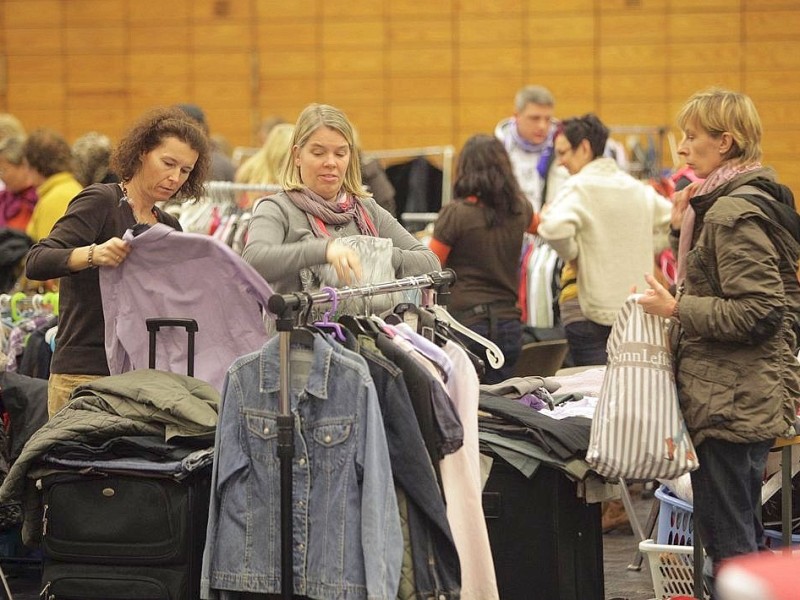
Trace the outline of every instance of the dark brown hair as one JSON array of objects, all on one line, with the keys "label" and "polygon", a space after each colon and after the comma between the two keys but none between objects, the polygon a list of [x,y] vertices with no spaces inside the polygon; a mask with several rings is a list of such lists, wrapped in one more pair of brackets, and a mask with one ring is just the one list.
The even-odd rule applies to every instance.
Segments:
[{"label": "dark brown hair", "polygon": [[520,214],[522,208],[520,204],[527,201],[520,188],[513,171],[509,157],[502,143],[493,136],[478,133],[467,140],[459,155],[457,167],[457,173],[454,185],[454,195],[458,198],[476,197],[487,210],[487,222],[490,227],[503,222],[504,218],[511,214]]},{"label": "dark brown hair", "polygon": [[202,195],[204,182],[210,165],[210,144],[207,136],[200,126],[178,107],[154,109],[142,116],[124,136],[114,150],[111,157],[111,170],[123,181],[128,181],[142,166],[141,157],[161,144],[165,138],[173,137],[185,143],[198,153],[198,158],[186,181],[175,196],[186,198],[196,198]]}]

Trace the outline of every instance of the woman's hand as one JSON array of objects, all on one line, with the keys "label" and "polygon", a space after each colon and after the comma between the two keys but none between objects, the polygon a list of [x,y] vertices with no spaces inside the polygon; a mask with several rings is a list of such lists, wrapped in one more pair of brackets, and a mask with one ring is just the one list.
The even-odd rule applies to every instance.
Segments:
[{"label": "woman's hand", "polygon": [[70,270],[75,271],[83,269],[104,266],[116,268],[126,259],[131,249],[129,243],[117,237],[114,237],[101,244],[94,244],[87,246],[74,249],[70,256],[68,263]]},{"label": "woman's hand", "polygon": [[359,255],[354,250],[333,239],[327,246],[326,255],[326,260],[335,270],[338,278],[344,285],[349,285],[353,282],[360,280],[362,276],[362,269]]},{"label": "woman's hand", "polygon": [[[672,317],[677,302],[670,292],[650,274],[645,274],[645,279],[650,286],[637,301],[643,308],[646,313],[653,314],[666,318]],[[632,293],[637,292],[634,286]]]},{"label": "woman's hand", "polygon": [[673,230],[680,230],[683,219],[688,206],[689,200],[694,194],[697,187],[699,187],[699,182],[693,182],[683,189],[673,195],[673,204],[671,214],[670,225]]}]

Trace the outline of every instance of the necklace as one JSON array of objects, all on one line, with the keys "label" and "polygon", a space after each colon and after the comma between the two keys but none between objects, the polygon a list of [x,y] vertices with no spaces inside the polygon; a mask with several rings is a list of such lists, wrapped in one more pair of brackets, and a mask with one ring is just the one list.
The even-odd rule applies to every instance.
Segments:
[{"label": "necklace", "polygon": [[125,182],[120,182],[119,184],[123,194],[123,196],[119,203],[126,202],[130,207],[132,213],[137,224],[146,224],[148,225],[153,224],[151,218],[157,222],[158,221],[157,212],[154,206],[149,209],[150,216],[143,218],[137,215],[134,203],[128,194]]}]

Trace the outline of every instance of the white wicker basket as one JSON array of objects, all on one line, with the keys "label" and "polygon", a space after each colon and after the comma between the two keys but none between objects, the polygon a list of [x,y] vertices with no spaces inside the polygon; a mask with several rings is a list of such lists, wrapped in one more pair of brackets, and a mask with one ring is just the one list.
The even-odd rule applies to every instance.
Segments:
[{"label": "white wicker basket", "polygon": [[[683,546],[656,544],[651,539],[640,542],[639,548],[643,555],[647,556],[655,594],[656,600],[669,600],[674,596],[683,595],[693,597],[694,589],[693,546]],[[704,598],[707,600],[711,597],[704,583]]]}]

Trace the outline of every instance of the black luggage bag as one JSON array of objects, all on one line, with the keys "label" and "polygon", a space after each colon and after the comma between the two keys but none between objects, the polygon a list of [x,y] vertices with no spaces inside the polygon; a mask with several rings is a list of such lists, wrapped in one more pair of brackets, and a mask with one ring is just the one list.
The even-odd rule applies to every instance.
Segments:
[{"label": "black luggage bag", "polygon": [[600,503],[587,504],[577,496],[577,485],[560,470],[542,464],[530,479],[497,455],[492,455],[494,460],[483,494],[483,506],[501,600],[604,600],[603,552]]},{"label": "black luggage bag", "polygon": [[[200,597],[200,575],[209,507],[212,449],[176,447],[170,449],[168,460],[158,461],[133,455],[86,462],[59,459],[59,452],[49,452],[42,462],[52,471],[40,479],[44,504],[42,546],[44,557],[42,597],[49,600],[195,600]],[[151,367],[154,361],[155,334],[161,326],[183,326],[190,333],[188,374],[192,375],[193,337],[198,325],[192,320],[149,320]],[[142,437],[127,446],[135,448]],[[159,440],[150,440],[157,447]]]}]

